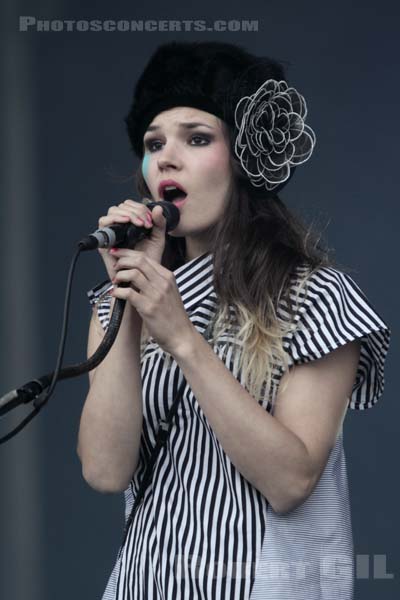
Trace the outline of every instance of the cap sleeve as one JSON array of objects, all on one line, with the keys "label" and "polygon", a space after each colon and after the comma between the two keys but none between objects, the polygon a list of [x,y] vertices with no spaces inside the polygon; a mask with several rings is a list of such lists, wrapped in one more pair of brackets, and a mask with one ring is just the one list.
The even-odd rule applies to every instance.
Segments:
[{"label": "cap sleeve", "polygon": [[360,410],[372,407],[382,395],[384,387],[384,365],[389,345],[390,329],[375,310],[362,291],[349,275],[331,267],[321,267],[310,274],[303,299],[296,315],[296,326],[284,344],[289,355],[289,366],[306,363],[320,358],[337,348],[358,338],[361,342],[361,349],[357,373],[350,400],[349,408]]},{"label": "cap sleeve", "polygon": [[110,309],[112,297],[110,293],[113,287],[113,285],[109,279],[106,280],[87,291],[87,295],[91,306],[97,309],[97,312],[100,323],[105,331],[107,330],[110,318]]}]

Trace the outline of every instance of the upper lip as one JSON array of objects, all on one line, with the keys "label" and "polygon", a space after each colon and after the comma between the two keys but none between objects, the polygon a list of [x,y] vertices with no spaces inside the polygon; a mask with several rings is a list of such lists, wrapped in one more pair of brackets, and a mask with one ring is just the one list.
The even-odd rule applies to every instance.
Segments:
[{"label": "upper lip", "polygon": [[185,193],[187,194],[187,193],[183,186],[178,182],[174,180],[170,179],[167,180],[162,180],[159,185],[158,190],[159,195],[162,199],[163,198],[164,188],[167,186],[174,186],[180,189]]}]

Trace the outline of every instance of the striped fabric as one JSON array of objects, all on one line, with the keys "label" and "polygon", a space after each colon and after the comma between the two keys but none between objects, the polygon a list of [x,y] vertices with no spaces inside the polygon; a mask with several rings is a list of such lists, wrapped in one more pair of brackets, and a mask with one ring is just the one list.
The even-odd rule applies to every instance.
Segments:
[{"label": "striped fabric", "polygon": [[[262,495],[235,468],[219,443],[194,395],[187,384],[167,444],[156,461],[152,481],[137,512],[121,554],[117,558],[102,600],[154,599],[255,600],[351,600],[353,596],[353,548],[348,489],[342,430],[339,434],[322,476],[310,497],[300,507],[285,515],[276,514]],[[305,291],[300,293],[295,330],[283,340],[290,366],[315,360],[351,340],[360,339],[362,343],[358,372],[348,408],[360,410],[373,406],[382,394],[384,385],[384,363],[389,344],[390,331],[351,278],[337,269],[323,267],[314,272]],[[165,353],[151,338],[142,352],[141,365],[143,388],[143,426],[139,465],[125,494],[125,520],[129,514],[155,438],[159,422],[164,419],[182,379],[182,374],[176,362],[168,369]],[[216,311],[217,301],[212,283],[213,273],[212,254],[206,253],[181,266],[174,272],[183,303],[193,325],[208,339],[207,328]],[[238,342],[230,335],[223,335],[212,348],[241,384],[245,385],[238,367]],[[97,308],[100,321],[104,329],[108,327],[111,283],[107,280],[88,292],[90,303]],[[276,367],[273,373],[273,384],[266,397],[258,401],[271,415],[283,370]],[[286,317],[285,306],[282,302],[277,312]]]}]

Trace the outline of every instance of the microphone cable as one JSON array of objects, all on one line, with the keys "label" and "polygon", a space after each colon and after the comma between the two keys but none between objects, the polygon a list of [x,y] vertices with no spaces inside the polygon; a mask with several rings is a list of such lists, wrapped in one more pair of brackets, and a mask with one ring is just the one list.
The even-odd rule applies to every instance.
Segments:
[{"label": "microphone cable", "polygon": [[[0,439],[0,444],[3,444],[20,432],[40,411],[46,404],[53,393],[58,380],[75,377],[91,370],[98,366],[106,356],[111,348],[117,336],[125,308],[126,300],[116,297],[108,328],[99,346],[93,355],[84,362],[69,366],[61,369],[65,348],[69,315],[72,280],[78,258],[81,252],[87,250],[96,248],[88,240],[93,236],[88,236],[79,243],[71,263],[68,275],[64,305],[62,329],[55,370],[37,379],[32,380],[20,388],[10,391],[0,398],[0,416],[19,405],[33,401],[34,409],[11,431]],[[179,210],[172,204],[166,201],[147,202],[147,207],[152,208],[157,205],[162,205],[164,216],[167,220],[167,231],[175,228],[179,221]],[[151,234],[151,230],[143,230],[136,241]],[[129,282],[120,282],[119,287],[129,287]],[[118,247],[125,247],[121,243]]]},{"label": "microphone cable", "polygon": [[[82,249],[78,248],[73,257],[69,272],[64,306],[62,330],[55,370],[39,378],[29,382],[18,389],[8,393],[0,400],[0,416],[22,403],[27,403],[33,400],[34,409],[11,431],[6,435],[0,438],[0,444],[3,444],[20,432],[40,411],[46,404],[53,393],[58,380],[75,377],[93,369],[103,360],[108,353],[117,335],[127,300],[116,298],[109,327],[101,343],[93,355],[87,360],[81,363],[69,366],[61,369],[65,349],[67,328],[68,327],[71,289],[72,280],[77,260]],[[128,282],[123,282],[125,286],[130,286]]]}]

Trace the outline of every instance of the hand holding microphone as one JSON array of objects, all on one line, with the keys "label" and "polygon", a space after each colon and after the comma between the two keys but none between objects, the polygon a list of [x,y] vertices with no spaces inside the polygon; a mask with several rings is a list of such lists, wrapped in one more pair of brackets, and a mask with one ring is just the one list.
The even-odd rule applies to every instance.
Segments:
[{"label": "hand holding microphone", "polygon": [[[107,247],[97,247],[110,238],[117,240],[111,245],[117,245],[119,239],[134,239],[134,244],[126,246],[142,252],[160,264],[165,246],[165,232],[175,228],[179,221],[179,210],[171,203],[164,201],[156,202],[148,201],[150,205],[128,199],[117,206],[111,206],[106,216],[100,217],[98,230],[83,240],[91,248],[97,248],[103,259],[109,278],[114,279],[116,272],[115,267],[116,259],[109,253],[110,247],[107,242]],[[147,234],[145,238],[138,240],[139,235],[144,232]],[[167,213],[167,219],[163,214],[163,210]],[[104,233],[101,231],[108,228]],[[132,228],[127,227],[132,224]]]},{"label": "hand holding microphone", "polygon": [[[140,291],[133,283],[142,263],[156,269],[157,282],[173,275],[160,264],[165,246],[165,233],[175,228],[179,222],[180,213],[177,207],[166,201],[142,203],[127,200],[118,206],[111,206],[107,215],[99,219],[99,229],[82,239],[78,244],[79,248],[75,255],[69,272],[62,333],[55,371],[47,374],[5,394],[0,399],[0,414],[2,415],[20,404],[34,401],[35,408],[16,428],[0,439],[0,443],[4,443],[27,425],[48,400],[53,392],[58,379],[76,376],[97,367],[106,355],[115,339],[122,317],[123,307],[117,306],[115,317],[108,331],[109,335],[101,352],[95,352],[86,362],[73,365],[61,369],[64,350],[72,276],[79,253],[84,250],[98,249],[104,261],[110,279],[115,279],[118,273],[121,280],[111,294],[119,293],[121,299],[128,300],[136,307],[131,297],[135,290]],[[113,237],[122,248],[117,251],[124,254],[122,259],[113,257],[106,248],[110,248],[109,242]],[[175,334],[182,329],[169,319],[168,324],[169,330]],[[174,292],[177,299],[183,305],[174,279],[175,288],[168,287],[168,293]],[[123,260],[133,263],[127,266],[126,262],[121,266]],[[133,240],[131,246],[136,250],[130,249],[129,240]],[[153,218],[146,221],[148,213]],[[166,274],[160,277],[159,271]],[[109,231],[100,231],[108,227]],[[119,269],[114,268],[119,262]],[[190,322],[185,312],[186,321]],[[149,274],[154,277],[154,271]],[[146,231],[145,237],[141,234]],[[136,310],[141,318],[140,311]]]}]

